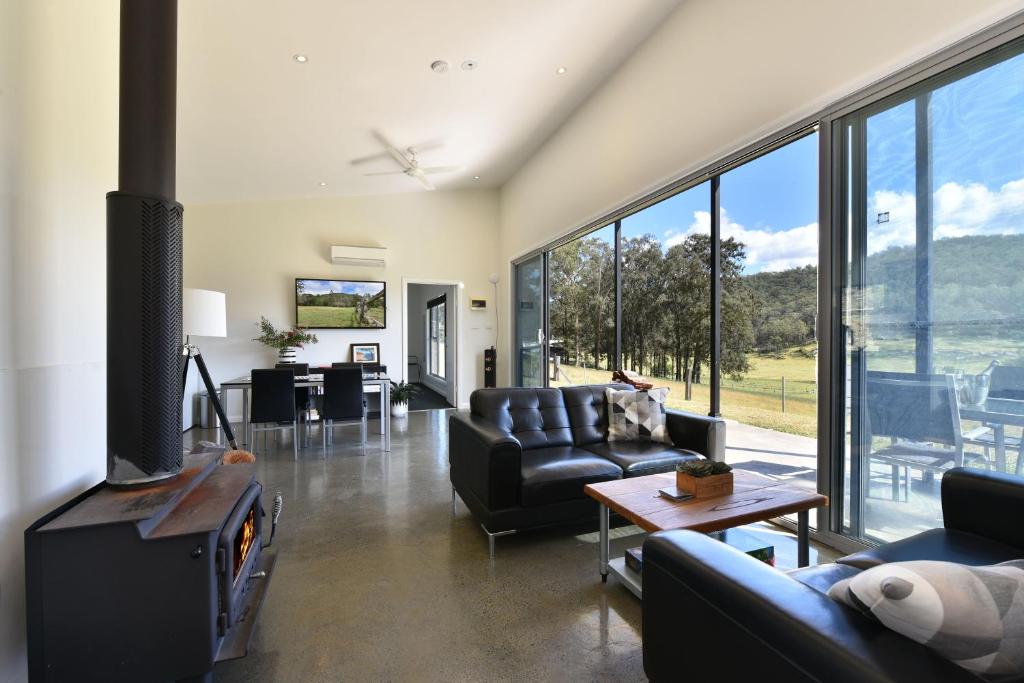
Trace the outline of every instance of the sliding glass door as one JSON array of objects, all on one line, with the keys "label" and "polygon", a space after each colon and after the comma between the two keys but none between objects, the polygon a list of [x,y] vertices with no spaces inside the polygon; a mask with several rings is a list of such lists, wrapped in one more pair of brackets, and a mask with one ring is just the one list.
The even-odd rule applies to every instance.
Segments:
[{"label": "sliding glass door", "polygon": [[842,310],[838,383],[844,388],[845,412],[842,463],[842,533],[870,541],[889,541],[942,525],[940,490],[942,474],[955,465],[1022,473],[1020,428],[1024,423],[1024,135],[1024,60],[1019,46],[1007,46],[840,119],[836,129],[841,138],[838,180],[842,198]]},{"label": "sliding glass door", "polygon": [[529,387],[545,387],[545,370],[547,365],[545,292],[546,288],[545,266],[546,258],[545,254],[539,254],[515,266],[515,288],[513,317],[514,331],[513,363],[516,386]]}]

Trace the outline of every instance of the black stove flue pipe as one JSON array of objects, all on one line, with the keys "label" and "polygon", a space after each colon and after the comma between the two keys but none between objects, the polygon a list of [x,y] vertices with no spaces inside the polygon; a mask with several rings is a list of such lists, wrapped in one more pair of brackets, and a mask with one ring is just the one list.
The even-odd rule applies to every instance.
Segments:
[{"label": "black stove flue pipe", "polygon": [[120,12],[119,155],[118,190],[107,194],[107,483],[124,486],[143,485],[177,475],[182,469],[181,388],[183,207],[175,201],[175,151],[177,0],[121,0]]}]

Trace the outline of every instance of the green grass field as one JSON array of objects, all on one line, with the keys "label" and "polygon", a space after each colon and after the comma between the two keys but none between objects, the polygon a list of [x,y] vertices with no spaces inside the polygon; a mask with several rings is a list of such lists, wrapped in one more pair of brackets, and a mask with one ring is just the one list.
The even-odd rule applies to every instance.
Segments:
[{"label": "green grass field", "polygon": [[[299,306],[297,313],[297,326],[303,328],[345,328],[356,327],[355,307]],[[384,308],[369,308],[368,317],[376,323],[376,327],[384,328],[385,314]]]},{"label": "green grass field", "polygon": [[[721,399],[723,416],[747,424],[774,430],[811,437],[816,437],[817,396],[815,386],[816,360],[812,353],[813,345],[791,349],[779,354],[751,354],[749,358],[751,368],[741,381],[723,378]],[[692,401],[685,401],[685,383],[659,378],[652,380],[656,386],[667,386],[670,390],[667,405],[672,408],[707,414],[710,404],[710,391],[707,384],[694,384],[692,388]],[[551,385],[610,382],[610,371],[587,369],[562,363],[561,368],[563,375],[558,381],[552,380]],[[786,412],[782,413],[782,376],[787,378]]]}]

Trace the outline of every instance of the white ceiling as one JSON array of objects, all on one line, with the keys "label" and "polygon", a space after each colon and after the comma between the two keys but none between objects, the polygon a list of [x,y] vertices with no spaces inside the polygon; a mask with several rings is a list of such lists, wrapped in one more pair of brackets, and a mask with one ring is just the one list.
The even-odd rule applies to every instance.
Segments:
[{"label": "white ceiling", "polygon": [[[178,141],[178,200],[191,203],[201,202],[422,191],[414,179],[402,175],[366,177],[362,173],[397,169],[389,158],[354,167],[350,160],[383,151],[370,132],[377,129],[399,147],[443,139],[443,147],[421,153],[419,161],[424,166],[461,165],[464,171],[430,177],[439,189],[499,186],[526,161],[575,108],[629,56],[679,4],[678,0],[409,0],[181,0],[179,10]],[[442,76],[428,67],[437,58],[450,62],[451,70]],[[461,62],[478,61],[475,71],[462,71]],[[305,65],[292,60],[295,53],[309,55]]]}]

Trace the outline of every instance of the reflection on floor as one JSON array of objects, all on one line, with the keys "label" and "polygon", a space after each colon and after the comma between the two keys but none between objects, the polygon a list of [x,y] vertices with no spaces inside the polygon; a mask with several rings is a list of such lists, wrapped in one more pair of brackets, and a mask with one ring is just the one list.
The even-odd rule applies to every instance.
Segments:
[{"label": "reflection on floor", "polygon": [[[274,545],[280,559],[248,658],[217,665],[216,681],[459,680],[643,680],[639,601],[611,579],[606,586],[599,583],[596,522],[559,527],[500,538],[496,560],[489,562],[486,537],[461,503],[452,517],[447,458],[447,412],[430,410],[394,421],[392,453],[382,453],[378,439],[379,423],[371,422],[367,456],[360,455],[357,426],[337,428],[334,444],[323,457],[317,431],[295,463],[287,435],[280,447],[258,454],[258,475],[270,497],[280,490],[286,501]],[[794,566],[795,538],[769,525],[757,525],[758,533],[773,534],[780,567]],[[613,557],[641,543],[643,537],[624,529],[612,543]],[[186,434],[186,445],[213,435],[212,431],[192,430]]]},{"label": "reflection on floor", "polygon": [[419,389],[410,400],[409,411],[416,411],[444,409],[449,409],[453,407],[445,397],[421,383],[413,383]]}]

